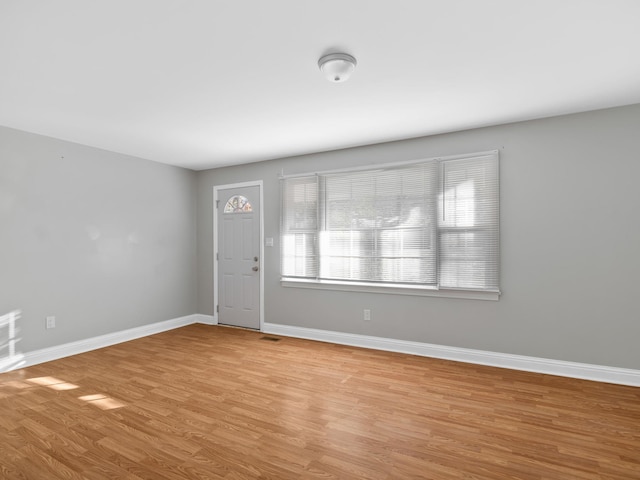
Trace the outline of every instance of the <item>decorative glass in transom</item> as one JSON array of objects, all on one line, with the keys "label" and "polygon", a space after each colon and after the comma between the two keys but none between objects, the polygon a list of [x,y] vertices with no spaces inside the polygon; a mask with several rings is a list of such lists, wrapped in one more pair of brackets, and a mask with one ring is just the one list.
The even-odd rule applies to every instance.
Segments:
[{"label": "decorative glass in transom", "polygon": [[245,213],[252,212],[252,206],[247,198],[241,195],[234,195],[229,199],[225,205],[224,210],[224,214],[231,213]]}]

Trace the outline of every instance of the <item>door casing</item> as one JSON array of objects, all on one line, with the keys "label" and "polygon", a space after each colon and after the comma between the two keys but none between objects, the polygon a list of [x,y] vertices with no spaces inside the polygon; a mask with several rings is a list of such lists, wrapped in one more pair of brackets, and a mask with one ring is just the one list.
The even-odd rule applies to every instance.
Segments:
[{"label": "door casing", "polygon": [[264,324],[264,211],[263,180],[255,180],[246,182],[213,186],[213,193],[213,272],[214,324],[218,324],[218,314],[217,310],[219,303],[218,284],[219,286],[219,272],[217,255],[219,251],[218,241],[219,223],[217,203],[222,200],[219,197],[219,191],[224,190],[252,186],[258,186],[261,207],[259,216],[260,232],[259,274],[259,330],[263,332]]}]

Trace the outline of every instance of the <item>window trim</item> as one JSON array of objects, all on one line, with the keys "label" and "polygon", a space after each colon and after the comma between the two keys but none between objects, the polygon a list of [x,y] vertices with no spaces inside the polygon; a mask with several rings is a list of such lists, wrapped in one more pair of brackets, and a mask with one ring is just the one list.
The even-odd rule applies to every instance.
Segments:
[{"label": "window trim", "polygon": [[440,288],[433,286],[410,286],[407,284],[394,284],[382,283],[378,284],[363,282],[348,282],[337,280],[306,279],[291,277],[281,277],[280,283],[282,287],[326,290],[360,292],[384,294],[452,298],[498,301],[502,291],[496,290],[483,290]]}]

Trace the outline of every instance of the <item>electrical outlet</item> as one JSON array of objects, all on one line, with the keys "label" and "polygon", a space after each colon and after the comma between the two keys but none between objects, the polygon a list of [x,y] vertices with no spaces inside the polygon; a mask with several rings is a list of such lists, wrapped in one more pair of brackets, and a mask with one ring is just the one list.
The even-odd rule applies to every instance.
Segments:
[{"label": "electrical outlet", "polygon": [[56,320],[55,316],[47,316],[46,319],[46,329],[50,329],[55,328],[56,324]]},{"label": "electrical outlet", "polygon": [[369,309],[364,309],[363,312],[363,317],[364,321],[370,321],[371,319],[371,310]]}]

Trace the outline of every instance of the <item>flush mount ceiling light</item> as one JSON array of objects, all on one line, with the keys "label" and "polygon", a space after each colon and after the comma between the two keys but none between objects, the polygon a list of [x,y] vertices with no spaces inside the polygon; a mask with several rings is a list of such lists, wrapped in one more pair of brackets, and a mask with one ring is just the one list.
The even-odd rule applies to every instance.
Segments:
[{"label": "flush mount ceiling light", "polygon": [[356,60],[353,56],[343,53],[333,53],[321,57],[318,62],[318,66],[328,80],[335,83],[346,81],[354,70],[357,64]]}]

